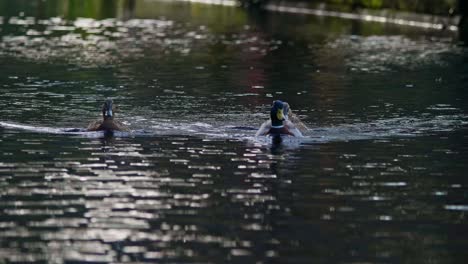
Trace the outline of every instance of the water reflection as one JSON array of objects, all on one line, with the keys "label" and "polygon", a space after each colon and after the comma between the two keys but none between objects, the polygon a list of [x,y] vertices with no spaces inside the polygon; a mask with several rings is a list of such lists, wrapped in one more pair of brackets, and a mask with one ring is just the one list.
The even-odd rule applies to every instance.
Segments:
[{"label": "water reflection", "polygon": [[[432,138],[405,140],[360,141],[322,145],[296,150],[277,148],[269,149],[260,144],[246,145],[226,140],[206,140],[188,137],[83,139],[41,134],[22,134],[22,141],[31,150],[26,152],[16,146],[18,139],[7,131],[2,132],[2,151],[13,154],[10,158],[3,156],[0,164],[2,205],[1,238],[16,242],[8,260],[13,261],[48,260],[50,256],[69,261],[128,261],[135,259],[146,261],[161,260],[188,261],[210,259],[239,258],[290,261],[291,250],[302,262],[315,255],[328,260],[337,249],[343,250],[342,258],[373,261],[381,259],[413,259],[416,255],[426,254],[442,261],[448,248],[440,256],[429,250],[434,244],[449,243],[440,236],[446,232],[441,226],[428,233],[424,229],[425,218],[434,221],[450,221],[455,215],[450,213],[464,211],[465,205],[445,202],[464,191],[457,175],[464,165],[458,164],[448,171],[446,166],[428,166],[434,158],[442,160],[458,154],[452,152],[428,152]],[[442,139],[439,146],[465,152],[458,143],[467,138],[461,134],[451,143]],[[54,151],[54,160],[32,161],[31,156],[38,157],[43,149]],[[409,229],[399,226],[401,222],[413,223]],[[424,239],[425,244],[411,243],[417,239]],[[308,253],[302,251],[303,245],[309,245]],[[402,255],[403,248],[413,253]],[[376,246],[364,249],[368,242]],[[451,192],[441,196],[441,190]],[[385,155],[379,150],[386,147]]]}]

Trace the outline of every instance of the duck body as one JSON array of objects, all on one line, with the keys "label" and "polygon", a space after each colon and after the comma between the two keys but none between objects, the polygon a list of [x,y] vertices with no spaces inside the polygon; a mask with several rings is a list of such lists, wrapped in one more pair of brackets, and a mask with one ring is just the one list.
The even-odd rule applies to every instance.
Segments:
[{"label": "duck body", "polygon": [[273,127],[271,121],[269,120],[264,122],[258,130],[256,134],[256,136],[260,136],[271,135],[271,136],[278,135],[284,135],[298,137],[303,137],[303,135],[300,130],[296,127],[294,123],[288,120],[284,121],[283,123],[283,127]]},{"label": "duck body", "polygon": [[87,131],[103,131],[107,132],[120,131],[130,131],[130,129],[122,123],[114,119],[113,108],[113,102],[111,99],[107,99],[102,108],[102,112],[103,118],[102,120],[95,121],[90,123],[87,128]]},{"label": "duck body", "polygon": [[92,122],[88,125],[87,130],[88,131],[130,131],[124,124],[119,121],[113,120],[98,120],[93,122]]},{"label": "duck body", "polygon": [[285,115],[285,111],[288,115],[289,105],[279,100],[273,101],[273,104],[270,113],[270,120],[263,123],[257,132],[255,136],[264,136],[268,135],[273,137],[290,136],[298,137],[302,137],[302,133],[297,129],[293,122],[289,121]]}]

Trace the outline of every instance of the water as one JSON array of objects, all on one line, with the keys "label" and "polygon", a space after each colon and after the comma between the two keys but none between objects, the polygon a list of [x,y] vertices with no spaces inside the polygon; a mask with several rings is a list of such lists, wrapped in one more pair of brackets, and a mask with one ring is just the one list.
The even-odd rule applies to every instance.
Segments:
[{"label": "water", "polygon": [[[209,263],[462,263],[466,259],[467,211],[468,109],[467,105],[468,55],[466,48],[457,43],[454,33],[410,26],[284,13],[250,13],[236,7],[165,1],[45,1],[0,1],[0,199],[0,263],[133,263],[142,262]],[[268,108],[273,99],[284,99],[310,128],[303,139],[290,139],[278,145],[254,137],[256,130],[268,117]],[[100,107],[106,97],[114,98],[117,118],[132,128],[132,132],[107,137],[100,133],[86,133],[77,131],[99,117]]]}]

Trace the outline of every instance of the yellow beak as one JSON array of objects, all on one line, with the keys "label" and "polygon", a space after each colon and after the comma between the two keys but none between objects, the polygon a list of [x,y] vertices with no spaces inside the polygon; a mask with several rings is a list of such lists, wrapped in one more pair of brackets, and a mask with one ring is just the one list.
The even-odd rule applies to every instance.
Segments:
[{"label": "yellow beak", "polygon": [[282,121],[283,119],[284,121],[283,109],[278,109],[277,112],[277,116],[278,120]]}]

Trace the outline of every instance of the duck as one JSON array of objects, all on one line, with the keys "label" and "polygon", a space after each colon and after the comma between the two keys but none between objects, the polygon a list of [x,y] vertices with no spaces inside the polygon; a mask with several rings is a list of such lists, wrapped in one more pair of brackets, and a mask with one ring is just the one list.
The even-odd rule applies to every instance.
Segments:
[{"label": "duck", "polygon": [[256,137],[269,135],[276,136],[287,135],[297,137],[302,137],[302,134],[299,130],[294,123],[288,120],[288,115],[293,113],[290,109],[289,104],[280,100],[274,100],[270,112],[270,120],[264,122],[256,133]]},{"label": "duck", "polygon": [[102,107],[102,114],[103,118],[102,120],[98,120],[90,123],[87,128],[87,131],[103,131],[108,132],[119,131],[123,131],[127,132],[131,130],[121,122],[114,119],[113,104],[113,100],[111,99],[107,99],[104,103]]}]

